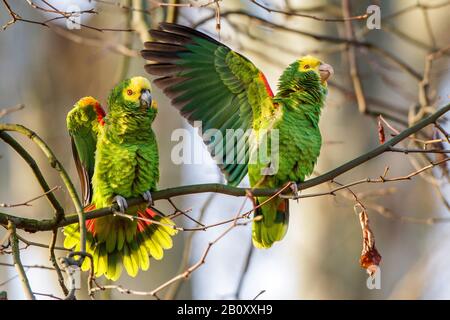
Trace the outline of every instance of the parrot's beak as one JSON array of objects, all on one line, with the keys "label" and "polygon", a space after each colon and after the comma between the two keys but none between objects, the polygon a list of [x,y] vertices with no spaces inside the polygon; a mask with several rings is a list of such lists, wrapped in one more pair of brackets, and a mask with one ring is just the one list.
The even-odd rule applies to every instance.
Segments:
[{"label": "parrot's beak", "polygon": [[152,96],[150,90],[146,89],[143,89],[141,92],[140,101],[141,107],[145,107],[147,108],[151,107],[152,103]]},{"label": "parrot's beak", "polygon": [[327,81],[334,73],[334,71],[331,65],[324,63],[322,63],[319,67],[319,72],[322,83],[323,82]]}]

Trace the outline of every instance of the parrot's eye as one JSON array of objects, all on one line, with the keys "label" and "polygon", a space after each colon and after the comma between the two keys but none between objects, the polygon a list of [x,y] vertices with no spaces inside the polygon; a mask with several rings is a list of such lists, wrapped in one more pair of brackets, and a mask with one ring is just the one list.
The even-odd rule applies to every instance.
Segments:
[{"label": "parrot's eye", "polygon": [[309,65],[305,65],[304,68],[305,70],[310,68],[310,66]]},{"label": "parrot's eye", "polygon": [[131,96],[132,94],[133,96],[133,91],[130,89],[127,90],[127,95]]}]

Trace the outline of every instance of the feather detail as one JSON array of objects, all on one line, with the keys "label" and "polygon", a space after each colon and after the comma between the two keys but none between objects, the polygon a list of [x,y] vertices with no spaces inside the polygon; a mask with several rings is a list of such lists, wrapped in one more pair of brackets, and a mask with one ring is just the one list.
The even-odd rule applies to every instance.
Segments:
[{"label": "feather detail", "polygon": [[[180,110],[181,115],[187,119],[191,124],[197,121],[201,121],[203,125],[201,134],[210,129],[220,130],[223,136],[227,129],[238,130],[246,130],[251,128],[253,123],[262,113],[261,108],[274,109],[272,102],[273,94],[267,81],[263,74],[247,59],[206,34],[182,25],[161,22],[159,30],[150,30],[153,41],[145,44],[145,49],[141,51],[142,56],[151,62],[144,67],[148,73],[161,77],[157,78],[154,82],[171,100],[173,106]],[[232,163],[226,163],[227,153],[222,153],[223,159],[216,158],[222,171],[230,185],[238,185],[247,173],[247,163],[244,159],[249,150],[248,142],[244,137],[240,142],[239,155],[234,157]],[[215,146],[224,151],[228,138],[224,136],[219,142],[224,146]],[[211,155],[215,156],[214,148],[209,148]]]}]

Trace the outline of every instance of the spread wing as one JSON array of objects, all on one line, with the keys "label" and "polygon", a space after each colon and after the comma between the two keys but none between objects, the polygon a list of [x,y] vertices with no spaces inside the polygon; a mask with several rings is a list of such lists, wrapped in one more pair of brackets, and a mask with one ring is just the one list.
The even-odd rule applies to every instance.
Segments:
[{"label": "spread wing", "polygon": [[71,139],[72,152],[80,180],[82,192],[83,205],[86,206],[91,203],[92,193],[92,189],[91,180],[94,172],[95,160],[95,153],[97,141],[97,136],[99,129],[104,123],[105,112],[97,101],[92,98],[88,97],[82,99],[76,103],[72,110],[67,114],[67,126]]},{"label": "spread wing", "polygon": [[[172,103],[192,125],[196,121],[201,121],[203,140],[224,174],[229,184],[236,185],[246,176],[249,157],[249,141],[248,134],[242,133],[253,127],[265,110],[274,107],[272,100],[273,94],[264,76],[251,61],[210,37],[196,30],[180,25],[161,22],[159,30],[151,30],[150,35],[155,41],[145,43],[145,49],[141,52],[143,57],[153,63],[145,65],[145,70],[152,75],[161,76],[153,82],[170,98]],[[217,129],[221,133],[212,137],[207,129]]]}]

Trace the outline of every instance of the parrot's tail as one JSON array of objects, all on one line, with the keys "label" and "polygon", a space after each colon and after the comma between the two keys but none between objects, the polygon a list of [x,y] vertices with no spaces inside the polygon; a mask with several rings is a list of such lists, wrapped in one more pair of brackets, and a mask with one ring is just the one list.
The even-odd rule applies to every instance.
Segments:
[{"label": "parrot's tail", "polygon": [[[150,257],[159,260],[163,258],[163,250],[172,248],[172,236],[177,233],[174,222],[169,218],[164,216],[153,209],[140,206],[137,211],[135,207],[127,210],[127,212],[134,211],[137,216],[132,220],[120,216],[107,216],[86,221],[87,237],[86,251],[92,255],[95,277],[103,275],[107,278],[115,281],[120,277],[123,265],[129,276],[135,277],[140,269],[148,270],[150,266]],[[73,224],[64,228],[65,239],[63,247],[80,251],[80,233],[78,224]],[[90,270],[91,265],[90,259],[86,258],[80,268],[84,271]],[[85,211],[94,210],[95,206],[85,207]]]},{"label": "parrot's tail", "polygon": [[[274,242],[282,240],[286,233],[288,228],[289,218],[289,200],[287,199],[274,198],[274,199],[266,203],[255,210],[255,218],[262,215],[262,218],[253,222],[252,229],[252,240],[255,247],[260,248],[270,248]],[[268,199],[264,197],[256,198],[256,206]]]}]

